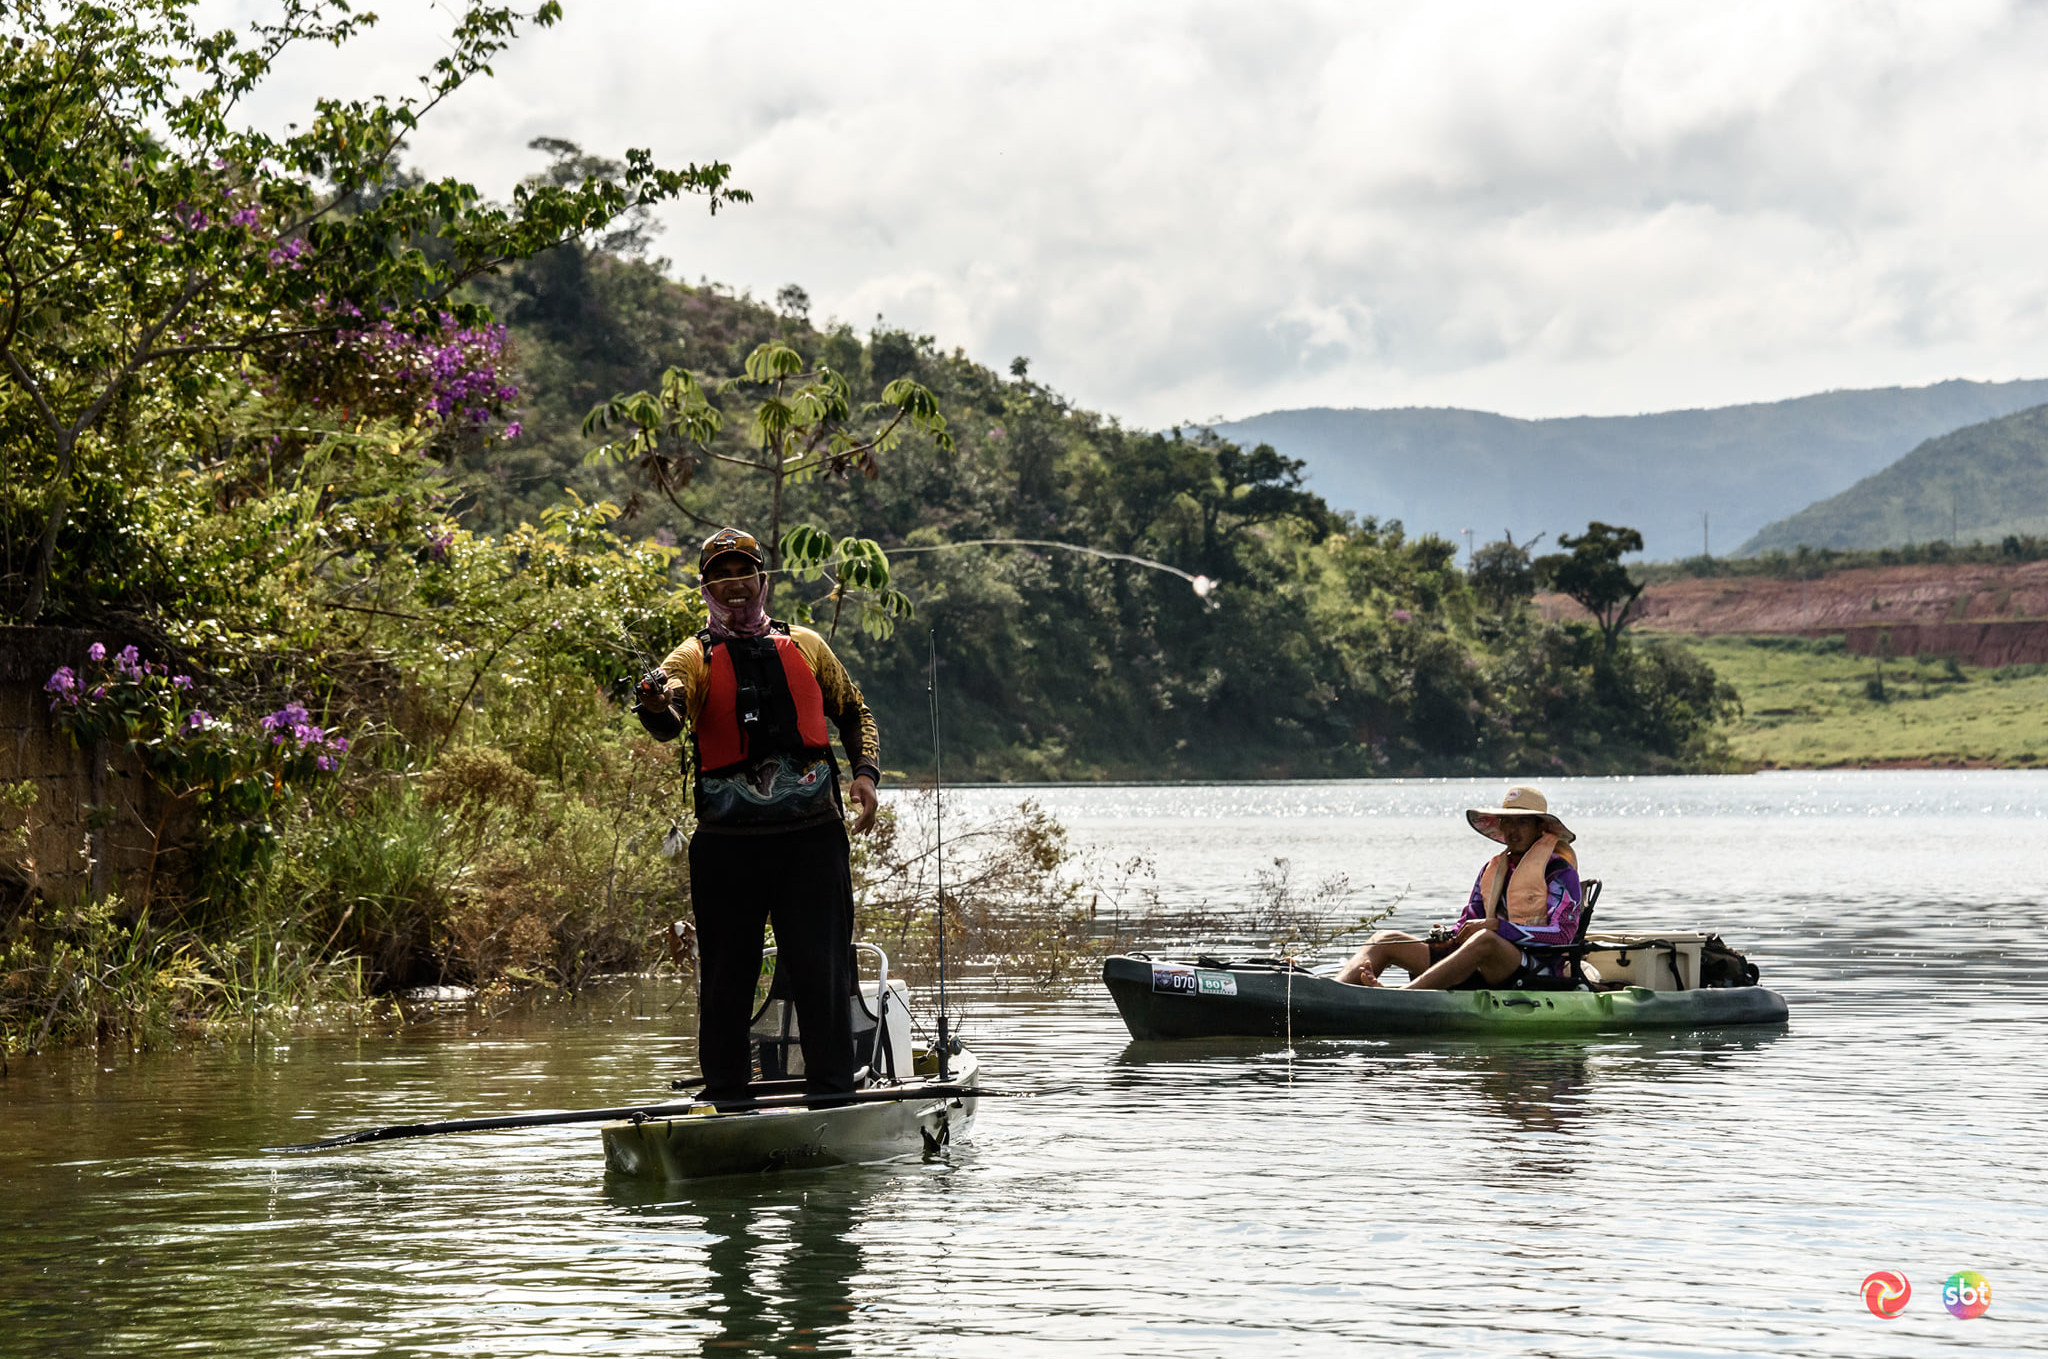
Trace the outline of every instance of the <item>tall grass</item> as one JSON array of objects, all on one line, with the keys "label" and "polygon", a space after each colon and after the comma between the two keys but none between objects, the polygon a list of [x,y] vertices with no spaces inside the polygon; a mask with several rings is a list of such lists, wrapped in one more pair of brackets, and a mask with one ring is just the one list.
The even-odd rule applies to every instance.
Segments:
[{"label": "tall grass", "polygon": [[111,896],[65,909],[29,911],[10,922],[0,954],[0,1051],[13,1055],[80,1041],[139,1049],[191,1038],[274,1036],[324,1020],[349,1020],[361,1014],[367,998],[360,964],[352,957],[325,957],[294,932],[259,919],[225,937],[160,923],[144,911],[125,919],[122,898]]}]

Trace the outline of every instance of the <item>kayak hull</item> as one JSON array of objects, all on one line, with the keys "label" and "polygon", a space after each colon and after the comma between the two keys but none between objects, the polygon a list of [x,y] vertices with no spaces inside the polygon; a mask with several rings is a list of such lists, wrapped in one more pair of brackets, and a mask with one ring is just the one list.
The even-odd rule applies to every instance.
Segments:
[{"label": "kayak hull", "polygon": [[1662,991],[1633,986],[1606,991],[1412,990],[1353,986],[1313,974],[1258,968],[1198,968],[1117,954],[1105,960],[1103,978],[1132,1037],[1140,1041],[1232,1037],[1369,1037],[1406,1034],[1488,1034],[1543,1035],[1685,1029],[1784,1023],[1789,1015],[1785,998],[1761,986]]},{"label": "kayak hull", "polygon": [[954,1060],[946,1094],[918,1094],[924,1080],[906,1085],[901,1099],[876,1100],[826,1109],[789,1108],[723,1113],[712,1111],[669,1118],[604,1124],[601,1129],[608,1175],[633,1180],[663,1182],[877,1162],[936,1151],[970,1126],[977,1100],[956,1088],[978,1085],[979,1067],[972,1053],[963,1051]]}]

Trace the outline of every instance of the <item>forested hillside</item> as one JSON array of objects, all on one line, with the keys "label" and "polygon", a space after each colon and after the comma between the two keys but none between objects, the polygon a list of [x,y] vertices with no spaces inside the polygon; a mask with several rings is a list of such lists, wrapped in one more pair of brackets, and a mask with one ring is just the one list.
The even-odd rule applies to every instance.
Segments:
[{"label": "forested hillside", "polygon": [[1743,550],[1751,552],[1792,551],[1802,545],[1818,549],[1876,549],[1939,541],[1956,545],[2048,536],[2048,406],[2039,406],[1931,438],[1897,461],[1841,492],[1764,527]]},{"label": "forested hillside", "polygon": [[[927,628],[937,628],[954,773],[981,778],[1170,777],[1689,767],[1715,760],[1707,729],[1723,697],[1703,671],[1663,652],[1603,654],[1598,639],[1528,624],[1517,597],[1483,604],[1441,537],[1411,538],[1397,523],[1335,512],[1301,485],[1301,466],[1262,445],[1244,448],[1203,431],[1144,432],[1072,405],[1016,364],[1001,374],[924,335],[813,324],[800,290],[786,288],[776,305],[674,282],[627,237],[610,248],[564,247],[494,280],[486,296],[511,326],[522,390],[519,439],[479,450],[450,469],[467,490],[465,523],[492,532],[535,518],[567,488],[624,505],[621,529],[687,545],[719,523],[768,531],[769,483],[756,471],[711,457],[670,501],[629,468],[586,464],[585,411],[612,393],[653,384],[669,364],[711,380],[738,374],[755,346],[776,339],[850,379],[857,405],[903,375],[930,386],[950,423],[952,451],[918,435],[878,459],[873,475],[822,476],[791,488],[782,521],[875,538],[889,550],[917,617],[885,639],[842,624],[835,635],[881,716],[891,767],[919,771],[929,763],[925,700]],[[941,546],[992,537],[1046,540],[1156,560],[1219,584],[1205,599],[1177,574],[1057,549]],[[777,610],[823,597],[823,583],[780,584]],[[728,421],[712,451],[748,456],[740,421]]]},{"label": "forested hillside", "polygon": [[1702,552],[1702,513],[1710,517],[1712,551],[1726,554],[1771,522],[1885,467],[1927,438],[2048,401],[2048,381],[1993,383],[1947,381],[1926,387],[1831,392],[1779,402],[1629,416],[1523,420],[1481,412],[1445,409],[1275,411],[1218,427],[1229,438],[1270,442],[1285,455],[1306,461],[1308,485],[1335,506],[1402,518],[1413,528],[1455,537],[1469,527],[1483,540],[1507,530],[1519,539],[1568,530],[1593,518],[1640,528],[1651,560],[1678,559]]}]

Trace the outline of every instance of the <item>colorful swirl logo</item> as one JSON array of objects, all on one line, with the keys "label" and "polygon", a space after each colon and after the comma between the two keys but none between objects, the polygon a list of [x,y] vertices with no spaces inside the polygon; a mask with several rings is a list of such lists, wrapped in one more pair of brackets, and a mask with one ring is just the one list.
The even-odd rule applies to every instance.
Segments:
[{"label": "colorful swirl logo", "polygon": [[1862,1285],[1862,1296],[1869,1310],[1879,1318],[1892,1319],[1899,1315],[1911,1297],[1911,1284],[1901,1272],[1882,1270],[1867,1275]]},{"label": "colorful swirl logo", "polygon": [[1975,1271],[1964,1270],[1951,1275],[1944,1283],[1942,1290],[1942,1301],[1947,1310],[1957,1319],[1971,1319],[1984,1315],[1991,1303],[1991,1286],[1983,1276]]}]

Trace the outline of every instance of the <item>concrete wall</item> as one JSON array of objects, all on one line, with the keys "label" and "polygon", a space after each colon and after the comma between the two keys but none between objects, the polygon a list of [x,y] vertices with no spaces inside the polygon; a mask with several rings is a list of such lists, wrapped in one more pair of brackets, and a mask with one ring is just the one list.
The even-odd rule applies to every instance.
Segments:
[{"label": "concrete wall", "polygon": [[1854,654],[1876,656],[1881,646],[1886,656],[1904,658],[1925,654],[1953,656],[1961,663],[1990,668],[2012,665],[2048,664],[2048,619],[1920,624],[1863,625],[1845,630],[1846,648]]},{"label": "concrete wall", "polygon": [[125,750],[80,750],[52,721],[44,682],[62,665],[83,671],[89,646],[97,640],[115,651],[126,642],[117,636],[70,629],[0,627],[0,782],[34,781],[41,794],[31,816],[33,831],[27,856],[20,862],[0,862],[0,876],[32,882],[54,901],[120,889],[136,905],[155,868],[158,888],[183,860],[177,850],[189,820],[157,789]]}]

